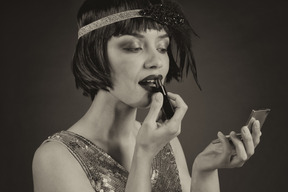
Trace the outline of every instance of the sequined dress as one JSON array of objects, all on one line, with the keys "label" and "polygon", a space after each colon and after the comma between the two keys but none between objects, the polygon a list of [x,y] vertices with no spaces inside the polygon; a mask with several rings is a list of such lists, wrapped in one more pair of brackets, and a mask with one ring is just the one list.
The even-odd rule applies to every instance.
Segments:
[{"label": "sequined dress", "polygon": [[[108,154],[89,140],[75,133],[68,131],[62,131],[51,136],[42,143],[53,141],[64,145],[77,160],[85,172],[93,188],[97,192],[124,192],[126,183],[128,178],[128,171]],[[151,178],[152,190],[154,192],[182,192],[180,183],[179,174],[172,149],[169,143],[154,157],[152,164],[152,174]]]}]

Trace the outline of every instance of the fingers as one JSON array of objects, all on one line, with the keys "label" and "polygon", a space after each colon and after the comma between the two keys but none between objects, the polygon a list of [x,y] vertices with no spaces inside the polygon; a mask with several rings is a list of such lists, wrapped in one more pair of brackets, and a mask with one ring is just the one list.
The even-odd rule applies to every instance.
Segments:
[{"label": "fingers", "polygon": [[252,134],[247,126],[243,126],[241,129],[242,142],[239,138],[238,139],[235,132],[230,132],[230,137],[232,142],[235,147],[236,154],[232,155],[231,164],[232,167],[240,167],[253,155],[255,151],[255,147],[259,144],[260,140],[261,133],[260,128],[260,124],[258,120],[254,120],[252,124]]},{"label": "fingers", "polygon": [[235,156],[234,157],[231,162],[231,165],[235,167],[241,167],[248,158],[245,148],[241,140],[237,138],[236,134],[233,130],[230,134],[230,137],[232,142],[235,147],[235,150],[237,155]]},{"label": "fingers", "polygon": [[252,123],[252,134],[247,126],[242,127],[241,132],[241,133],[245,147],[248,159],[254,154],[256,146],[259,144],[260,140],[261,133],[260,130],[260,125],[259,121],[254,119],[254,120]]},{"label": "fingers", "polygon": [[175,113],[171,119],[172,120],[173,120],[178,122],[182,120],[185,114],[188,109],[188,107],[184,101],[179,95],[169,92],[168,91],[168,96],[170,100],[170,101],[175,108]]},{"label": "fingers", "polygon": [[155,93],[152,97],[152,100],[149,111],[144,121],[145,122],[151,122],[155,123],[157,121],[158,115],[161,110],[161,108],[163,104],[163,95],[159,92]]},{"label": "fingers", "polygon": [[260,142],[260,138],[262,134],[260,130],[260,122],[257,120],[253,122],[252,129],[252,135],[253,141],[255,148]]},{"label": "fingers", "polygon": [[221,159],[220,167],[227,168],[242,167],[247,160],[253,155],[255,151],[255,147],[259,144],[260,140],[261,133],[260,128],[260,124],[258,120],[253,120],[251,123],[252,130],[252,134],[247,126],[243,126],[241,129],[241,133],[242,139],[239,138],[239,133],[238,135],[233,131],[229,134],[229,138],[228,138],[220,132],[217,133],[218,138],[215,143],[211,142],[214,144],[220,144],[224,147],[221,153],[222,155]]},{"label": "fingers", "polygon": [[255,148],[252,136],[248,127],[247,126],[243,126],[245,127],[242,127],[241,132],[242,137],[244,145],[245,145],[245,146],[246,151],[247,155],[248,160],[254,153]]}]

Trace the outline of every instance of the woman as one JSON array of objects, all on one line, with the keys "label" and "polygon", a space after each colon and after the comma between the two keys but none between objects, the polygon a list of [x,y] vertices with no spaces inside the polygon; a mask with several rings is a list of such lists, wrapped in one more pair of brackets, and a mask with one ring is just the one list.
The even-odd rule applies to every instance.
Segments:
[{"label": "woman", "polygon": [[[77,87],[83,89],[84,94],[92,98],[91,106],[85,115],[68,130],[57,133],[44,142],[35,153],[33,164],[33,170],[34,188],[36,192],[64,191],[125,191],[129,192],[164,191],[219,191],[218,169],[242,166],[245,162],[253,154],[261,135],[259,123],[256,119],[253,124],[253,135],[246,126],[242,128],[242,133],[243,142],[231,131],[231,142],[221,132],[217,133],[220,142],[212,142],[203,152],[198,155],[193,164],[192,177],[190,177],[183,151],[177,137],[181,130],[181,122],[188,107],[179,95],[172,93],[168,93],[168,97],[175,110],[174,116],[164,119],[161,110],[163,103],[163,94],[155,90],[156,81],[168,82],[172,79],[182,78],[183,70],[191,70],[198,85],[196,68],[191,50],[191,37],[193,31],[177,4],[168,1],[156,0],[118,0],[102,2],[95,0],[86,0],[78,12],[79,37],[73,60],[73,70]],[[151,107],[144,121],[140,123],[136,121],[136,115],[137,109]]]}]

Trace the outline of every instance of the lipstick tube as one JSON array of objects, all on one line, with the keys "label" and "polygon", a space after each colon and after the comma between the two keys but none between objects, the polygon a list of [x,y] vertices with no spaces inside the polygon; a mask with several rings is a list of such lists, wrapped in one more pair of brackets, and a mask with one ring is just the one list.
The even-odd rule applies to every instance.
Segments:
[{"label": "lipstick tube", "polygon": [[162,93],[163,95],[163,104],[162,109],[161,109],[163,114],[162,119],[163,120],[170,119],[174,115],[175,111],[173,106],[170,101],[168,97],[167,92],[165,88],[160,79],[157,79],[156,81],[156,85],[158,89],[158,91]]}]

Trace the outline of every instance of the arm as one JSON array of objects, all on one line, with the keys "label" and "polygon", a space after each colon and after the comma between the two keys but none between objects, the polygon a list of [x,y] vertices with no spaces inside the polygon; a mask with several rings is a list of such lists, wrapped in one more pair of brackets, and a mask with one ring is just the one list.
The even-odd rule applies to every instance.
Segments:
[{"label": "arm", "polygon": [[206,171],[201,171],[199,168],[197,162],[197,158],[194,162],[192,172],[192,179],[190,176],[187,165],[184,153],[180,142],[178,138],[174,138],[170,143],[172,147],[174,153],[177,166],[177,167],[179,171],[179,175],[183,192],[189,192],[187,191],[198,192],[203,192],[201,191],[210,192],[215,192],[220,191],[219,186],[218,172],[216,168],[216,170]]},{"label": "arm", "polygon": [[151,191],[151,179],[150,181],[151,175],[151,171],[150,173],[151,168],[152,158],[147,156],[144,151],[137,147],[135,147],[134,155],[133,156],[132,163],[129,174],[125,190],[125,192],[135,191],[140,192],[144,192]]},{"label": "arm", "polygon": [[216,169],[208,171],[200,171],[198,167],[196,161],[195,161],[193,165],[192,173],[191,186],[191,192],[220,192],[220,187],[218,173],[218,169]]}]

